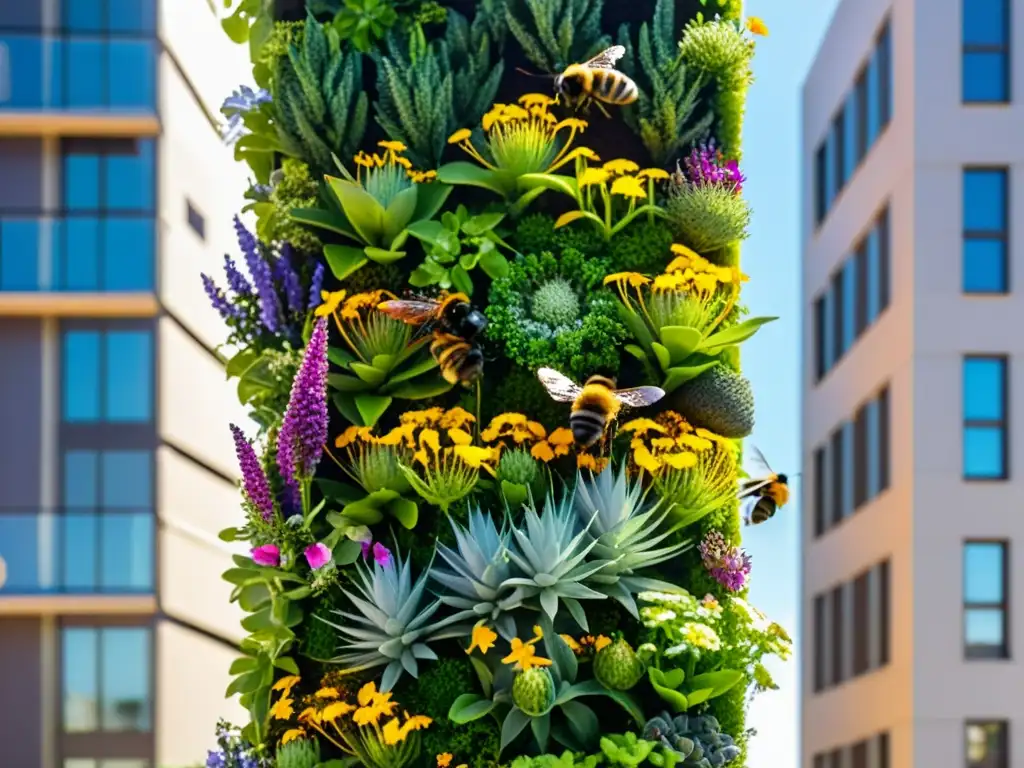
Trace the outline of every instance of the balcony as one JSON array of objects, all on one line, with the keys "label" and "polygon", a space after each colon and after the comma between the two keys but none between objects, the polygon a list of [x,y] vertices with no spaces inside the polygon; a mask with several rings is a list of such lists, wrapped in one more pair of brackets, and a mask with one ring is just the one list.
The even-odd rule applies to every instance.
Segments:
[{"label": "balcony", "polygon": [[151,595],[154,590],[155,519],[152,511],[62,509],[46,511],[28,512],[0,510],[0,602],[10,596],[74,595]]},{"label": "balcony", "polygon": [[0,30],[0,135],[55,135],[132,136],[157,134],[159,127],[156,112],[156,68],[158,44],[152,36],[110,36],[29,32]]}]

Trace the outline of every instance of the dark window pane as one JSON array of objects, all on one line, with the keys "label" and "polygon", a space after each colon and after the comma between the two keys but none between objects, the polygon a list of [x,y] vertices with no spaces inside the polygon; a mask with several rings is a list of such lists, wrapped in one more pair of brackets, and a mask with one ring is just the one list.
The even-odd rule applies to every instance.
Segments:
[{"label": "dark window pane", "polygon": [[153,583],[154,517],[148,513],[116,513],[108,512],[100,516],[100,548],[102,567],[100,577],[101,588],[108,591],[147,591],[152,589]]},{"label": "dark window pane", "polygon": [[827,330],[825,296],[817,298],[814,305],[814,335],[815,357],[815,372],[816,380],[821,380],[827,371],[826,344]]},{"label": "dark window pane", "polygon": [[814,528],[816,537],[822,535],[828,526],[827,515],[827,496],[825,484],[826,464],[826,453],[824,447],[818,447],[814,453]]},{"label": "dark window pane", "polygon": [[64,334],[62,369],[63,395],[63,415],[65,421],[94,421],[100,419],[100,334],[94,331],[69,331]]},{"label": "dark window pane", "polygon": [[890,768],[889,733],[882,733],[877,738],[877,764],[874,768]]},{"label": "dark window pane", "polygon": [[109,62],[109,106],[115,108],[145,108],[154,106],[155,98],[155,67],[154,44],[147,40],[112,40],[107,43]]},{"label": "dark window pane", "polygon": [[1006,722],[989,722],[987,723],[967,723],[965,729],[965,735],[967,768],[1009,768],[1008,741],[1008,728]]},{"label": "dark window pane", "polygon": [[843,331],[845,314],[846,297],[843,290],[843,274],[841,271],[832,276],[830,295],[833,304],[832,311],[831,336],[833,340],[834,362],[840,360],[847,350]]},{"label": "dark window pane", "polygon": [[62,650],[61,665],[63,708],[63,724],[65,732],[84,732],[97,730],[99,723],[100,686],[97,671],[97,661],[99,654],[98,630],[88,628],[65,628],[62,632]]},{"label": "dark window pane", "polygon": [[970,421],[976,420],[999,421],[1005,417],[1005,360],[998,358],[965,358],[963,365],[963,411],[964,419]]},{"label": "dark window pane", "polygon": [[103,267],[99,246],[100,236],[100,218],[73,216],[64,221],[57,231],[63,238],[56,265],[58,284],[62,290],[77,291],[93,291],[101,289],[100,274]]},{"label": "dark window pane", "polygon": [[851,91],[847,98],[843,114],[843,136],[844,134],[842,165],[844,179],[850,180],[858,164],[857,145],[858,116],[857,111],[857,95],[855,91]]},{"label": "dark window pane", "polygon": [[106,0],[66,0],[62,3],[63,9],[63,27],[69,31],[76,32],[97,32],[104,29]]},{"label": "dark window pane", "polygon": [[825,650],[826,620],[825,616],[826,604],[824,595],[817,595],[814,599],[813,613],[814,627],[814,644],[813,648],[814,658],[814,690],[818,692],[824,689],[826,676],[825,661]]},{"label": "dark window pane", "polygon": [[881,410],[877,399],[869,402],[866,408],[866,433],[865,438],[866,446],[867,468],[866,480],[867,486],[867,498],[872,499],[882,491],[881,472],[881,463],[883,455],[881,441],[881,427],[880,420]]},{"label": "dark window pane", "polygon": [[854,447],[854,426],[852,422],[845,422],[842,428],[843,450],[843,471],[841,476],[842,496],[842,517],[849,517],[855,510],[854,501],[855,460]]},{"label": "dark window pane", "polygon": [[41,97],[43,93],[44,53],[44,44],[39,38],[16,34],[1,34],[0,39],[0,50],[6,50],[3,63],[8,70],[5,86],[4,98],[0,100],[0,108],[37,108],[41,106]]},{"label": "dark window pane", "polygon": [[868,671],[870,664],[870,628],[869,605],[869,573],[864,573],[853,582],[853,628],[854,632],[853,649],[853,675],[857,676]]},{"label": "dark window pane", "polygon": [[877,45],[877,50],[879,77],[880,123],[882,128],[888,125],[893,113],[893,91],[891,45],[891,30],[888,22],[880,35]]},{"label": "dark window pane", "polygon": [[848,178],[846,174],[846,142],[845,117],[841,110],[833,120],[831,132],[831,145],[832,155],[831,159],[833,170],[833,182],[834,186],[832,197],[836,196],[844,187]]},{"label": "dark window pane", "polygon": [[103,697],[102,716],[103,729],[107,731],[146,731],[150,729],[150,635],[147,630],[136,628],[105,628],[103,632],[101,668]]},{"label": "dark window pane", "polygon": [[813,756],[813,768],[829,768],[826,764],[826,755],[820,753]]},{"label": "dark window pane", "polygon": [[106,0],[109,8],[109,15],[108,28],[113,32],[132,33],[143,35],[155,33],[156,23],[156,5],[155,0]]},{"label": "dark window pane", "polygon": [[890,644],[890,607],[891,603],[890,588],[890,561],[885,561],[878,568],[879,590],[879,613],[877,625],[879,648],[879,666],[884,667],[889,663]]},{"label": "dark window pane", "polygon": [[869,60],[867,72],[867,138],[866,145],[869,150],[879,135],[882,124],[881,95],[881,73],[879,69],[878,54],[876,49]]},{"label": "dark window pane", "polygon": [[843,600],[844,590],[844,584],[832,589],[830,604],[831,632],[831,683],[836,686],[844,681],[846,672],[844,655],[846,642],[845,631],[845,617]]},{"label": "dark window pane", "polygon": [[856,129],[855,140],[856,162],[859,163],[866,155],[868,147],[868,97],[867,68],[863,68],[859,74],[854,87],[856,106]]},{"label": "dark window pane", "polygon": [[871,325],[881,312],[881,258],[879,236],[877,229],[872,229],[866,240],[865,247],[866,251],[865,256],[867,264],[867,323]]},{"label": "dark window pane", "polygon": [[1008,42],[1007,33],[1007,0],[964,0],[962,7],[963,18],[962,41],[965,45],[1003,45]]},{"label": "dark window pane", "polygon": [[968,603],[1002,603],[1004,599],[1004,576],[1005,572],[1004,553],[1004,545],[998,542],[970,542],[964,546],[964,600]]},{"label": "dark window pane", "polygon": [[152,454],[147,451],[108,451],[103,454],[101,462],[102,482],[102,501],[104,508],[111,510],[151,510],[153,492],[152,469]]},{"label": "dark window pane", "polygon": [[63,529],[61,535],[61,549],[62,585],[65,590],[72,592],[93,592],[97,591],[98,565],[102,554],[100,549],[99,530],[100,517],[96,513],[84,512],[66,511],[63,518]]},{"label": "dark window pane", "polygon": [[830,283],[829,288],[823,297],[823,341],[824,372],[828,372],[836,362],[839,356],[836,346],[836,339],[834,331],[836,308],[836,298],[832,292]]},{"label": "dark window pane", "polygon": [[1006,226],[1007,177],[1005,169],[970,169],[963,172],[963,225],[965,232],[1003,232]]},{"label": "dark window pane", "polygon": [[148,291],[154,288],[155,247],[154,238],[154,220],[148,217],[109,217],[104,221],[102,246],[103,262],[103,289],[109,291]]},{"label": "dark window pane", "polygon": [[64,154],[64,171],[63,186],[64,206],[70,210],[85,210],[94,211],[100,208],[99,189],[100,158],[96,155],[88,154]]},{"label": "dark window pane", "polygon": [[844,266],[842,273],[842,289],[843,297],[842,306],[843,312],[842,327],[843,349],[847,350],[851,348],[857,337],[856,314],[858,302],[856,264],[855,259],[848,259]]},{"label": "dark window pane", "polygon": [[105,381],[105,414],[108,421],[134,422],[147,421],[152,417],[153,363],[152,336],[148,331],[111,331],[106,334],[107,347]]},{"label": "dark window pane", "polygon": [[879,312],[884,311],[889,305],[891,289],[891,238],[889,209],[887,207],[880,217],[874,231],[877,235],[878,259],[878,284],[879,296],[878,300]]},{"label": "dark window pane", "polygon": [[863,741],[853,745],[851,752],[851,768],[869,768],[868,761],[868,743]]},{"label": "dark window pane", "polygon": [[870,451],[868,441],[868,426],[869,408],[866,404],[860,408],[856,414],[853,426],[853,450],[854,456],[853,467],[854,471],[853,492],[853,508],[858,508],[869,500],[868,487],[868,470],[869,464],[874,458],[874,454]]},{"label": "dark window pane", "polygon": [[94,451],[73,450],[65,452],[63,468],[63,498],[62,503],[65,508],[82,511],[90,511],[98,506],[100,497],[98,453]]},{"label": "dark window pane", "polygon": [[93,39],[71,39],[64,43],[64,53],[67,63],[66,70],[66,81],[65,104],[70,107],[97,107],[107,105],[106,86],[107,73],[105,45],[102,41]]},{"label": "dark window pane", "polygon": [[867,245],[867,238],[859,244],[854,257],[854,264],[856,289],[855,326],[855,336],[859,337],[866,329],[870,322],[869,318],[870,304],[870,292],[872,287],[869,281],[869,275]]},{"label": "dark window pane", "polygon": [[841,426],[832,434],[829,452],[831,460],[831,499],[832,525],[838,524],[842,519],[843,507],[843,473],[845,466],[843,454],[844,450],[843,430]]},{"label": "dark window pane", "polygon": [[827,182],[827,168],[828,164],[827,143],[823,142],[815,152],[815,173],[814,177],[815,195],[815,222],[820,223],[824,218],[827,212],[829,202]]},{"label": "dark window pane", "polygon": [[193,205],[191,201],[186,200],[186,218],[189,225],[199,238],[205,240],[205,222],[204,218],[197,208]]},{"label": "dark window pane", "polygon": [[1004,293],[1008,290],[1006,269],[1007,265],[1006,242],[1001,238],[989,238],[969,237],[963,241],[963,284],[962,288],[965,293]]},{"label": "dark window pane", "polygon": [[106,207],[113,210],[136,211],[152,211],[154,207],[154,171],[155,167],[154,146],[152,140],[140,140],[134,143],[133,152],[113,153],[106,155],[106,175],[104,184]]},{"label": "dark window pane", "polygon": [[828,768],[844,768],[843,763],[843,749],[834,749],[829,755]]},{"label": "dark window pane", "polygon": [[[49,527],[44,534],[43,527],[46,524],[38,513],[32,512],[24,514],[5,510],[0,515],[0,554],[6,566],[6,579],[3,584],[3,590],[8,593],[29,592],[50,587],[53,582],[48,573],[44,572],[41,560],[45,559],[50,566],[48,555],[52,549],[43,543],[43,537],[49,533]],[[41,556],[41,549],[45,554]]]},{"label": "dark window pane", "polygon": [[963,445],[964,461],[964,477],[974,479],[1001,479],[1005,477],[1004,432],[1001,427],[965,427]]},{"label": "dark window pane", "polygon": [[962,101],[969,103],[998,103],[1008,101],[1007,54],[1002,52],[968,52],[963,53],[962,80]]},{"label": "dark window pane", "polygon": [[888,387],[879,396],[877,401],[879,433],[877,444],[879,492],[886,490],[889,486],[891,471],[890,420],[890,400]]},{"label": "dark window pane", "polygon": [[38,31],[42,29],[42,3],[20,3],[0,3],[0,28],[6,28],[30,31]]},{"label": "dark window pane", "polygon": [[0,220],[0,290],[9,291],[33,291],[39,288],[39,244],[40,227],[39,222],[34,220]]},{"label": "dark window pane", "polygon": [[[18,179],[18,184],[0,184],[0,209],[7,214],[22,212],[29,214],[35,214],[42,210],[43,156],[43,143],[41,139],[25,138],[0,138],[0,175],[8,179]],[[11,106],[1,101],[0,106]],[[4,38],[0,35],[0,46]]]}]

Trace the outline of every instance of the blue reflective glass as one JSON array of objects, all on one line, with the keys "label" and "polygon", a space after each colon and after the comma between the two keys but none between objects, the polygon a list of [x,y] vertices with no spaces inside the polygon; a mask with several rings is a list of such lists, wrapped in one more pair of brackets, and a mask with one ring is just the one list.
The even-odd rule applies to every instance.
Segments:
[{"label": "blue reflective glass", "polygon": [[131,510],[138,511],[151,509],[153,500],[152,463],[152,454],[147,451],[107,451],[101,457],[102,487],[102,504],[106,510]]},{"label": "blue reflective glass", "polygon": [[971,479],[1000,479],[1005,477],[1004,432],[1001,427],[973,427],[969,426],[964,428],[963,445],[964,477]]},{"label": "blue reflective glass", "polygon": [[73,450],[65,453],[64,458],[63,498],[61,503],[65,509],[84,511],[91,510],[98,506],[100,490],[98,484],[99,472],[98,455],[97,451]]},{"label": "blue reflective glass", "polygon": [[867,322],[869,326],[878,316],[882,309],[882,271],[879,229],[875,228],[868,234],[867,245]]},{"label": "blue reflective glass", "polygon": [[83,210],[94,211],[100,208],[99,186],[100,160],[98,155],[84,154],[66,154],[64,158],[63,179],[63,189],[64,207],[69,210]]},{"label": "blue reflective glass", "polygon": [[153,401],[153,362],[152,335],[146,331],[111,331],[105,336],[107,341],[104,400],[106,420],[117,422],[136,422],[147,421],[152,417]]},{"label": "blue reflective glass", "polygon": [[44,61],[44,44],[41,38],[21,35],[5,34],[0,36],[0,64],[6,64],[9,74],[6,79],[7,90],[6,99],[0,101],[0,108],[30,108],[42,106]]},{"label": "blue reflective glass", "polygon": [[843,157],[843,176],[846,180],[851,178],[859,161],[857,154],[857,92],[852,90],[847,99],[844,110],[844,133],[845,139]]},{"label": "blue reflective glass", "polygon": [[147,291],[153,289],[155,261],[154,222],[151,218],[129,217],[108,217],[104,222],[102,251],[103,255],[103,271],[102,284],[106,291]]},{"label": "blue reflective glass", "polygon": [[827,207],[830,208],[838,192],[838,169],[835,163],[835,148],[836,138],[834,130],[830,127],[826,142],[825,180],[825,184]]},{"label": "blue reflective glass", "polygon": [[63,8],[63,25],[66,30],[74,32],[98,32],[104,29],[106,0],[64,0],[62,4]]},{"label": "blue reflective glass", "polygon": [[1002,293],[1008,291],[1007,272],[1006,243],[1000,239],[971,238],[963,240],[963,291],[967,293]]},{"label": "blue reflective glass", "polygon": [[1007,0],[965,0],[962,7],[962,42],[967,45],[1004,45],[1007,41]]},{"label": "blue reflective glass", "polygon": [[856,272],[856,260],[850,257],[845,264],[843,270],[842,280],[843,300],[842,304],[843,308],[842,329],[844,351],[849,349],[853,344],[856,338],[857,277]]},{"label": "blue reflective glass", "polygon": [[94,421],[100,419],[100,333],[93,331],[69,331],[64,334],[61,374],[63,386],[63,417],[65,421]]},{"label": "blue reflective glass", "polygon": [[968,609],[965,614],[965,640],[968,645],[975,645],[1002,646],[1004,642],[1005,632],[1004,612],[999,609]]},{"label": "blue reflective glass", "polygon": [[63,709],[63,730],[67,732],[95,731],[98,727],[100,692],[97,664],[99,656],[99,631],[92,628],[63,628],[61,635],[61,665]]},{"label": "blue reflective glass", "polygon": [[104,628],[102,638],[102,653],[100,667],[102,671],[102,728],[106,731],[146,731],[150,729],[150,686],[151,674],[150,651],[151,642],[149,630],[140,628]]},{"label": "blue reflective glass", "polygon": [[139,211],[152,211],[154,207],[155,183],[155,161],[154,144],[152,140],[140,140],[136,142],[137,154],[112,154],[105,157],[104,199],[106,208],[110,210]]},{"label": "blue reflective glass", "polygon": [[38,220],[0,220],[0,290],[13,291],[33,291],[39,289],[39,242],[40,226]]},{"label": "blue reflective glass", "polygon": [[100,289],[100,272],[103,266],[99,247],[101,220],[95,217],[74,216],[64,220],[59,228],[61,235],[61,247],[57,254],[56,264],[58,285],[64,290],[74,291],[81,290],[94,291]]},{"label": "blue reflective glass", "polygon": [[40,515],[33,513],[24,514],[10,512],[0,513],[0,556],[6,565],[6,579],[0,587],[0,594],[33,591],[40,587],[42,578],[40,559]]},{"label": "blue reflective glass", "polygon": [[1009,100],[1009,96],[1006,54],[1001,52],[964,52],[962,59],[962,100],[967,103],[1001,103]]},{"label": "blue reflective glass", "polygon": [[963,576],[964,580],[964,600],[969,603],[1001,603],[1004,598],[1004,546],[997,542],[971,542],[964,546]]},{"label": "blue reflective glass", "polygon": [[968,169],[963,172],[962,204],[963,208],[963,227],[965,231],[1001,232],[1005,229],[1006,223],[1007,191],[1007,175],[1004,169]]},{"label": "blue reflective glass", "polygon": [[878,52],[879,72],[880,102],[879,106],[881,127],[886,127],[893,113],[894,91],[894,84],[892,74],[891,39],[891,29],[888,23],[877,43]]},{"label": "blue reflective glass", "polygon": [[142,35],[155,33],[156,27],[156,0],[107,0],[109,11],[109,29],[114,32],[133,33]]},{"label": "blue reflective glass", "polygon": [[842,486],[842,514],[844,518],[853,514],[855,508],[854,499],[854,479],[855,475],[854,468],[855,455],[854,444],[854,431],[852,422],[845,422],[842,428],[842,450],[843,466],[841,482]]},{"label": "blue reflective glass", "polygon": [[94,513],[78,512],[66,512],[63,517],[64,526],[61,539],[63,586],[65,590],[73,592],[92,592],[97,590],[98,565],[101,555],[100,548],[98,516]]},{"label": "blue reflective glass", "polygon": [[149,108],[155,105],[155,65],[154,44],[149,41],[132,41],[112,40],[107,44],[109,60],[109,95],[108,106],[116,108]]},{"label": "blue reflective glass", "polygon": [[102,563],[101,568],[101,585],[105,590],[122,591],[147,591],[153,588],[153,552],[154,548],[153,515],[148,513],[120,513],[106,512],[100,518]]},{"label": "blue reflective glass", "polygon": [[881,131],[883,118],[881,81],[883,76],[879,62],[879,57],[877,47],[872,55],[868,65],[867,80],[867,127],[866,148],[870,149]]},{"label": "blue reflective glass", "polygon": [[867,404],[866,429],[866,440],[868,461],[867,466],[867,498],[872,499],[881,492],[881,462],[882,450],[881,441],[882,437],[880,419],[880,410],[877,399],[874,399]]},{"label": "blue reflective glass", "polygon": [[81,39],[65,40],[66,74],[64,100],[65,105],[71,107],[98,107],[107,105],[106,88],[105,44],[101,40]]},{"label": "blue reflective glass", "polygon": [[963,363],[963,408],[965,420],[982,420],[997,421],[1004,418],[1005,394],[1004,390],[1005,376],[1005,361],[997,358],[966,358]]},{"label": "blue reflective glass", "polygon": [[833,365],[838,358],[837,351],[835,345],[835,335],[832,330],[834,327],[835,300],[830,289],[824,295],[824,334],[823,349],[824,367],[826,371],[830,370]]},{"label": "blue reflective glass", "polygon": [[815,151],[815,172],[814,176],[815,192],[815,222],[820,224],[828,210],[827,168],[828,164],[827,149],[827,142],[823,142]]}]

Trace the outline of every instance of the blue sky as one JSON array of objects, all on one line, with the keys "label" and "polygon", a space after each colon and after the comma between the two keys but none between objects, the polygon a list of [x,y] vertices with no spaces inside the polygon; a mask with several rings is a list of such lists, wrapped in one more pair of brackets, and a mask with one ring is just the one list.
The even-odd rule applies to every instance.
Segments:
[{"label": "blue sky", "polygon": [[[769,27],[770,37],[759,39],[754,66],[756,81],[749,93],[744,138],[745,191],[753,209],[752,233],[743,251],[743,269],[752,278],[744,287],[744,300],[753,314],[779,316],[779,320],[766,326],[743,348],[743,366],[754,387],[757,404],[757,424],[752,438],[775,470],[795,475],[799,472],[800,391],[799,370],[801,312],[799,296],[800,274],[800,88],[838,0],[789,0],[784,5],[766,0],[747,0],[747,14],[761,17]],[[754,560],[750,601],[794,633],[800,653],[798,588],[799,568],[798,530],[800,477],[793,480],[794,501],[767,524],[745,530],[745,545]],[[759,731],[752,743],[748,763],[751,768],[796,768],[798,764],[798,664],[796,656],[787,664],[769,665],[781,689],[756,698],[751,709],[750,725]]]}]

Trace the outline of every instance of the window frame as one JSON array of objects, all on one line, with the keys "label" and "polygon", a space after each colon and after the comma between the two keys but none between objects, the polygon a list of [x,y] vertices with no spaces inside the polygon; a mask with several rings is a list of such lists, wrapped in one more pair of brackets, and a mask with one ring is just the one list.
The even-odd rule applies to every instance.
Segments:
[{"label": "window frame", "polygon": [[[1009,539],[983,538],[967,538],[962,541],[961,552],[961,593],[962,597],[961,614],[962,631],[961,636],[963,659],[967,661],[1008,661],[1012,660],[1010,609],[1011,570],[1010,561],[1012,549]],[[966,563],[967,549],[972,545],[997,545],[1001,547],[1002,565],[1000,573],[1002,600],[996,603],[980,602],[969,602],[967,596],[967,580]],[[994,610],[1000,610],[1002,622],[1002,646],[973,646],[968,644],[967,631],[967,622],[968,612],[972,610]],[[994,652],[981,652],[989,648],[995,648]]]},{"label": "window frame", "polygon": [[964,757],[964,765],[968,768],[972,767],[969,754],[969,741],[967,737],[968,729],[972,727],[982,727],[995,725],[999,727],[999,735],[1001,739],[1002,755],[996,768],[1008,768],[1012,765],[1010,757],[1010,722],[1006,719],[991,719],[969,718],[964,721],[963,733]]},{"label": "window frame", "polygon": [[[976,483],[1007,482],[1010,478],[1010,440],[1009,436],[1010,418],[1009,388],[1010,384],[1009,357],[1004,354],[965,354],[961,359],[961,477],[964,482]],[[964,380],[966,367],[970,360],[1000,361],[1001,366],[1001,408],[1002,418],[997,420],[983,419],[969,419],[965,412],[967,394]],[[967,458],[963,439],[968,428],[999,428],[1001,440],[1002,472],[998,475],[974,476],[967,474]]]},{"label": "window frame", "polygon": [[[961,171],[961,293],[970,296],[1005,296],[1011,292],[1011,264],[1010,249],[1011,245],[1010,218],[1012,199],[1010,168],[1004,165],[964,165]],[[1001,176],[1003,193],[1001,202],[1003,226],[1002,230],[978,230],[968,229],[966,222],[967,217],[964,202],[967,175],[971,173],[996,173]],[[967,243],[972,241],[983,242],[995,241],[1002,244],[1002,257],[1003,285],[1001,289],[993,290],[966,290],[967,268],[963,253]]]},{"label": "window frame", "polygon": [[[1003,106],[1013,104],[1012,55],[1012,0],[1000,0],[1003,7],[1002,29],[1004,42],[998,44],[984,43],[969,43],[964,40],[965,21],[967,0],[962,0],[960,4],[960,67],[961,87],[960,104],[967,107],[982,106]],[[996,54],[1000,56],[1005,87],[1005,98],[997,100],[967,99],[967,83],[963,73],[967,57],[972,54]]]}]

